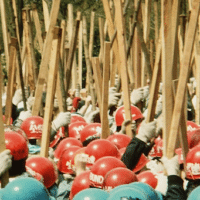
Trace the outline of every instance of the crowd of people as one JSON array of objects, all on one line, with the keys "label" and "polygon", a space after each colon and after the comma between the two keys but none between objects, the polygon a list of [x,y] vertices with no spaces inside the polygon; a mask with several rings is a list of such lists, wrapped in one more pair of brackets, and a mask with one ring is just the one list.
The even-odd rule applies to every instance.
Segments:
[{"label": "crowd of people", "polygon": [[[160,84],[159,95],[156,105],[155,117],[154,121],[147,123],[145,119],[148,113],[149,89],[148,85],[144,87],[132,90],[130,94],[132,121],[125,119],[125,114],[123,102],[123,93],[117,91],[116,87],[109,87],[108,108],[108,115],[110,134],[107,138],[102,138],[101,126],[100,109],[97,102],[95,110],[93,107],[91,97],[86,89],[76,90],[70,89],[68,93],[68,97],[66,101],[68,112],[60,112],[57,99],[55,96],[50,135],[49,155],[48,158],[40,156],[43,120],[42,112],[37,116],[32,116],[32,107],[35,99],[34,95],[26,90],[27,110],[23,109],[22,93],[21,89],[17,89],[14,94],[12,101],[12,117],[10,125],[4,125],[6,150],[0,153],[0,179],[5,172],[9,171],[9,182],[5,187],[0,189],[0,199],[5,200],[24,200],[51,200],[55,199],[62,200],[68,199],[81,200],[131,200],[135,199],[144,200],[150,199],[155,200],[165,200],[170,199],[182,200],[186,199],[193,200],[198,199],[200,192],[200,126],[194,123],[194,115],[196,107],[195,80],[193,77],[188,85],[190,89],[187,107],[188,114],[187,123],[187,137],[189,149],[186,159],[186,163],[184,164],[181,148],[177,148],[173,158],[169,159],[163,155],[163,146],[162,129],[163,125],[162,108],[162,83]],[[132,138],[126,134],[126,126],[131,124],[132,134]],[[5,108],[6,92],[2,97],[3,114],[5,114]],[[45,104],[46,90],[43,90],[42,107],[45,108]]]}]

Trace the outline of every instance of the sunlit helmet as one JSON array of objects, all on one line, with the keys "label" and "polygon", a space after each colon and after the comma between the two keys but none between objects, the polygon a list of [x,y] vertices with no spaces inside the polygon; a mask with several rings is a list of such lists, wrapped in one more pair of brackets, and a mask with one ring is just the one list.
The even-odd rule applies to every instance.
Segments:
[{"label": "sunlit helmet", "polygon": [[90,184],[89,176],[90,172],[91,171],[86,171],[84,172],[83,172],[77,176],[75,178],[72,184],[71,190],[70,193],[70,199],[72,200],[75,195],[81,191],[85,189],[89,188]]},{"label": "sunlit helmet", "polygon": [[[119,107],[116,111],[115,116],[115,121],[117,126],[122,126],[122,124],[125,120],[125,111],[124,106]],[[132,120],[134,120],[135,121],[139,119],[143,119],[143,117],[142,113],[139,108],[138,108],[135,106],[131,105],[131,110]]]},{"label": "sunlit helmet", "polygon": [[118,134],[114,134],[109,136],[108,137],[107,139],[112,143],[117,146],[118,149],[120,149],[124,147],[128,147],[127,146],[130,142],[131,141],[131,137],[127,135],[119,133]]},{"label": "sunlit helmet", "polygon": [[23,136],[26,140],[28,143],[28,139],[27,136],[24,131],[20,128],[12,125],[4,125],[4,132],[8,132],[13,131],[18,133]]},{"label": "sunlit helmet", "polygon": [[90,176],[89,178],[90,180],[90,184],[92,187],[103,188],[103,185],[106,173],[110,171],[110,170],[115,168],[120,167],[126,168],[126,165],[120,160],[114,157],[109,156],[105,156],[97,160],[91,168]]},{"label": "sunlit helmet", "polygon": [[149,185],[153,188],[155,189],[157,185],[158,181],[158,178],[157,180],[155,173],[154,175],[151,171],[147,170],[149,171],[144,171],[138,174],[137,177],[139,182],[141,182],[145,183]]},{"label": "sunlit helmet", "polygon": [[23,121],[21,125],[21,129],[25,132],[29,140],[30,139],[41,139],[42,135],[43,119],[42,117],[36,116],[32,116],[28,118]]},{"label": "sunlit helmet", "polygon": [[58,170],[63,173],[74,174],[75,169],[73,165],[72,167],[72,161],[74,154],[77,150],[81,148],[82,147],[76,146],[71,146],[69,147],[63,151],[57,164]]},{"label": "sunlit helmet", "polygon": [[78,122],[71,123],[69,126],[68,131],[69,137],[73,137],[80,140],[80,134],[81,132],[87,124],[86,122],[80,121],[76,121]]},{"label": "sunlit helmet", "polygon": [[42,175],[44,182],[44,186],[45,184],[46,188],[49,188],[54,184],[58,177],[58,172],[57,174],[56,167],[55,168],[54,163],[47,158],[39,156],[34,156],[29,158],[28,158],[26,162],[26,168],[29,168],[34,171]]},{"label": "sunlit helmet", "polygon": [[119,167],[112,169],[106,173],[104,180],[103,187],[106,191],[109,191],[114,188],[120,185],[127,184],[137,181],[137,177],[136,177],[135,173],[128,169],[123,167]]},{"label": "sunlit helmet", "polygon": [[92,165],[99,159],[105,156],[112,156],[118,158],[120,157],[120,154],[116,146],[114,145],[109,141],[105,139],[96,139],[88,144],[85,150],[85,154],[89,155],[88,156],[88,164]]},{"label": "sunlit helmet", "polygon": [[12,155],[14,160],[19,160],[24,159],[28,157],[28,145],[26,140],[23,136],[18,133],[13,131],[8,131],[10,132],[5,132],[5,139],[6,149],[9,149],[11,151],[11,155]]},{"label": "sunlit helmet", "polygon": [[84,128],[80,133],[80,139],[83,144],[83,146],[87,146],[90,142],[96,139],[100,139],[101,137],[101,133],[102,129],[101,128],[101,124],[99,123],[93,123],[89,124],[86,126]]},{"label": "sunlit helmet", "polygon": [[65,138],[59,143],[54,152],[54,157],[57,159],[59,159],[63,151],[71,146],[77,146],[81,147],[83,146],[81,142],[79,142],[81,141],[75,138],[69,137],[68,137],[66,138]]}]

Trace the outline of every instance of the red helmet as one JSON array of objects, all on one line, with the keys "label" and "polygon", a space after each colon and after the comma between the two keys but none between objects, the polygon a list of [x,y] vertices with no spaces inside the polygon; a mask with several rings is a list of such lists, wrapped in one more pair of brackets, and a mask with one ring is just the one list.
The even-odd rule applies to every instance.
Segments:
[{"label": "red helmet", "polygon": [[[125,113],[124,106],[119,107],[116,111],[115,117],[115,121],[117,126],[121,126],[125,119]],[[142,119],[143,117],[142,113],[139,108],[138,108],[135,106],[131,105],[131,108],[132,120],[136,121],[138,119]]]},{"label": "red helmet", "polygon": [[191,121],[187,121],[187,131],[192,131],[197,129],[200,128],[197,124]]},{"label": "red helmet", "polygon": [[143,154],[141,154],[141,156],[137,164],[133,170],[131,171],[136,172],[137,172],[141,170],[150,160]]},{"label": "red helmet", "polygon": [[63,173],[73,174],[74,172],[74,166],[72,166],[72,160],[76,151],[80,149],[82,147],[76,146],[71,146],[69,147],[63,151],[57,164],[58,170]]},{"label": "red helmet", "polygon": [[18,133],[23,136],[26,140],[28,143],[28,139],[25,133],[21,128],[11,125],[4,125],[4,132],[10,132],[11,131],[12,132],[13,131]]},{"label": "red helmet", "polygon": [[91,170],[89,180],[90,178],[90,185],[95,187],[102,188],[103,188],[103,184],[106,173],[110,171],[110,170],[115,168],[120,167],[126,168],[126,166],[122,161],[117,158],[110,156],[105,156],[96,161],[92,167]]},{"label": "red helmet", "polygon": [[116,145],[118,149],[120,149],[124,147],[128,147],[127,146],[130,142],[131,141],[131,137],[127,135],[119,133],[118,134],[114,134],[109,136],[107,139],[112,143]]},{"label": "red helmet", "polygon": [[54,184],[58,177],[58,174],[55,167],[54,166],[53,162],[52,162],[47,158],[39,156],[35,156],[28,158],[26,162],[26,167],[29,168],[37,173],[41,174],[43,178],[44,182],[44,185],[47,187],[45,188],[49,188]]},{"label": "red helmet", "polygon": [[75,178],[72,184],[71,190],[70,193],[70,199],[72,200],[75,195],[79,192],[87,188],[89,188],[90,184],[89,176],[90,172],[91,171],[86,171],[84,172],[83,172],[77,176]]},{"label": "red helmet", "polygon": [[78,121],[87,122],[85,120],[81,115],[72,113],[71,116],[71,121],[69,122],[73,123]]},{"label": "red helmet", "polygon": [[112,169],[106,173],[103,185],[103,188],[108,191],[109,191],[117,186],[131,183],[137,181],[137,175],[136,177],[135,173],[128,169],[123,167],[118,167],[113,169]]},{"label": "red helmet", "polygon": [[200,143],[200,128],[196,129],[195,129],[191,131],[187,131],[187,135],[188,143],[189,148],[192,148]]},{"label": "red helmet", "polygon": [[189,151],[186,157],[186,178],[195,180],[196,179],[200,179],[200,145],[198,145],[196,146]]},{"label": "red helmet", "polygon": [[93,140],[102,138],[101,137],[101,124],[99,123],[92,123],[90,124],[89,124],[86,126],[84,128],[80,133],[80,139],[84,146],[86,146]]},{"label": "red helmet", "polygon": [[10,132],[5,132],[5,139],[6,149],[9,149],[11,151],[11,155],[12,155],[14,160],[19,160],[24,159],[28,157],[28,145],[26,140],[23,136],[18,133],[13,131],[8,131]]},{"label": "red helmet", "polygon": [[155,175],[156,174],[154,174],[150,171],[144,171],[140,173],[137,175],[137,177],[139,182],[141,182],[145,183],[149,185],[153,188],[155,189],[157,185],[158,181],[158,180]]},{"label": "red helmet", "polygon": [[77,139],[70,137],[66,137],[68,138],[63,139],[58,145],[54,152],[54,157],[57,159],[59,159],[63,151],[71,146],[77,146],[81,147],[83,146],[81,142]]},{"label": "red helmet", "polygon": [[93,164],[99,159],[105,156],[111,156],[119,158],[120,156],[120,154],[116,146],[114,145],[109,141],[105,139],[97,139],[89,143],[85,150],[85,154],[87,154],[89,158],[89,163],[87,164]]},{"label": "red helmet", "polygon": [[155,144],[151,150],[149,154],[149,156],[154,157],[162,157],[163,153],[163,139],[161,137],[157,137],[159,138],[156,138],[154,142],[155,142]]},{"label": "red helmet", "polygon": [[87,124],[86,122],[80,121],[76,121],[78,122],[74,122],[69,125],[69,127],[68,131],[69,137],[73,137],[77,139],[80,139],[80,134],[81,132]]},{"label": "red helmet", "polygon": [[65,134],[65,129],[63,126],[59,128],[55,136],[54,135],[54,140],[51,142],[49,146],[53,148],[54,147],[58,144],[61,139],[66,137]]},{"label": "red helmet", "polygon": [[32,116],[28,118],[23,121],[21,125],[21,129],[25,132],[29,140],[30,139],[40,139],[42,135],[43,119],[42,117],[36,116]]}]

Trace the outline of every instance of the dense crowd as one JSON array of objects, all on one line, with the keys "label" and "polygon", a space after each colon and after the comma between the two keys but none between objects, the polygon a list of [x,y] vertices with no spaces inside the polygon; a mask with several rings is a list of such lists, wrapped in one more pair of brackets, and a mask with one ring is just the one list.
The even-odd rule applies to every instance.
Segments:
[{"label": "dense crowd", "polygon": [[[6,149],[0,153],[0,178],[7,171],[9,171],[9,182],[4,188],[0,189],[0,198],[3,200],[51,200],[55,199],[62,200],[66,199],[83,200],[131,200],[135,199],[142,200],[165,200],[170,199],[182,200],[186,199],[193,200],[197,199],[200,192],[200,126],[194,123],[194,119],[196,106],[196,98],[195,91],[196,85],[193,77],[188,84],[189,90],[187,102],[187,136],[189,151],[187,155],[185,166],[181,147],[177,148],[174,153],[174,157],[169,159],[163,155],[163,146],[162,129],[163,125],[162,108],[162,83],[160,83],[159,96],[156,105],[155,117],[154,121],[147,123],[145,119],[148,113],[149,89],[148,85],[144,87],[132,90],[130,94],[132,121],[125,119],[125,114],[123,102],[123,93],[117,91],[116,87],[109,88],[108,107],[108,118],[110,131],[110,135],[104,139],[102,137],[100,114],[100,109],[97,102],[95,110],[92,106],[92,100],[86,89],[76,90],[69,90],[66,102],[68,111],[66,112],[60,112],[57,98],[54,99],[53,114],[50,134],[49,156],[48,158],[40,156],[43,121],[44,121],[42,113],[46,110],[40,111],[40,116],[32,116],[32,108],[35,98],[33,94],[26,89],[27,109],[25,112],[23,105],[21,88],[16,90],[12,99],[12,118],[9,125],[4,125]],[[42,107],[45,108],[46,88],[44,87],[42,98]],[[131,124],[132,138],[126,134],[126,126]],[[5,113],[5,108],[6,92],[2,96],[3,115]]]}]

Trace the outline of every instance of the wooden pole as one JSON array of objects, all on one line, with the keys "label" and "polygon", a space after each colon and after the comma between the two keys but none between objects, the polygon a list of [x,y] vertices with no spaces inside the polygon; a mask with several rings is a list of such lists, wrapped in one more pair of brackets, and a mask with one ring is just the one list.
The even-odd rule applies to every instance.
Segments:
[{"label": "wooden pole", "polygon": [[32,37],[32,35],[29,27],[30,25],[28,21],[28,9],[24,9],[22,12],[22,17],[24,26],[25,38],[25,43],[27,51],[27,55],[28,67],[28,76],[30,88],[33,92],[35,90],[36,78],[37,75],[34,70],[37,69],[35,57],[34,50],[33,42]]},{"label": "wooden pole", "polygon": [[83,33],[82,35],[83,31],[82,21],[80,22],[79,35],[79,42],[78,47],[79,45],[78,52],[78,70],[79,76],[78,74],[79,79],[78,83],[79,83],[81,89],[82,87],[82,76],[83,70],[82,72],[83,67],[82,62],[83,64]]},{"label": "wooden pole", "polygon": [[172,48],[171,47],[171,23],[172,17],[171,19],[172,4],[172,0],[166,1],[168,0],[162,0],[161,3],[161,17],[162,25],[161,23],[162,37],[162,76],[163,88],[162,92],[163,104],[162,110],[164,123],[163,126],[163,151],[164,155],[166,155],[168,140],[169,135],[168,137],[169,128],[171,124],[171,120],[173,109],[174,104],[173,100],[172,81],[172,66],[170,65],[171,53]]},{"label": "wooden pole", "polygon": [[110,49],[111,43],[109,42],[105,42],[104,47],[104,59],[103,76],[103,81],[102,92],[103,90],[102,97],[102,102],[100,109],[101,107],[101,120],[102,134],[102,138],[105,139],[110,135],[109,123],[108,118],[108,102],[109,88],[109,84],[110,66]]},{"label": "wooden pole", "polygon": [[[127,65],[126,48],[125,43],[124,26],[123,21],[124,23],[122,9],[122,4],[121,0],[116,0],[114,1],[115,5],[115,13],[118,13],[116,17],[117,38],[118,40],[119,49],[120,59],[120,69],[121,69],[120,73],[121,75],[122,89],[124,96],[124,100],[125,118],[127,120],[132,120],[132,118],[130,110],[130,102],[129,85],[128,80]],[[134,135],[132,135],[131,124],[130,124],[126,126],[126,134],[131,137]]]},{"label": "wooden pole", "polygon": [[43,125],[42,136],[41,151],[40,155],[44,157],[48,157],[49,146],[50,138],[50,134],[52,117],[53,109],[53,105],[55,93],[56,83],[58,67],[59,67],[59,61],[60,49],[61,39],[60,35],[61,33],[61,29],[58,27],[57,26],[54,30],[54,36],[52,44],[52,49],[50,63],[48,83],[47,86],[47,92],[45,110],[44,121]]},{"label": "wooden pole", "polygon": [[190,61],[194,42],[197,23],[199,12],[199,1],[197,0],[193,0],[192,8],[191,13],[190,20],[188,26],[188,30],[186,34],[185,46],[184,47],[183,58],[181,62],[180,76],[178,84],[177,92],[175,100],[175,104],[173,113],[172,118],[171,126],[169,134],[169,139],[167,151],[167,156],[170,158],[174,156],[174,153],[177,135],[180,122],[181,115],[180,114],[182,111],[183,107],[184,97],[186,89],[187,77],[188,79],[189,65]]},{"label": "wooden pole", "polygon": [[81,12],[77,12],[77,16],[72,37],[70,46],[69,51],[69,52],[66,68],[66,75],[65,73],[66,81],[66,87],[65,91],[68,92],[70,84],[72,68],[74,57],[75,52],[76,48],[77,41],[79,29],[79,27],[81,19]]},{"label": "wooden pole", "polygon": [[16,67],[16,51],[17,39],[15,38],[11,38],[10,53],[10,58],[8,72],[8,77],[7,94],[6,101],[5,118],[5,124],[10,125],[10,120],[12,116],[11,117],[12,111],[12,99],[14,92],[14,82]]},{"label": "wooden pole", "polygon": [[4,49],[6,60],[6,66],[8,67],[6,67],[8,71],[9,61],[9,46],[8,31],[6,19],[5,6],[5,1],[3,0],[0,1],[1,9],[1,17],[2,29],[3,35]]},{"label": "wooden pole", "polygon": [[86,18],[87,17],[83,16],[83,40],[84,48],[85,56],[87,71],[89,71],[89,75],[90,87],[90,92],[92,100],[92,109],[95,110],[96,110],[96,100],[94,88],[93,81],[92,73],[92,69],[91,62],[89,56],[89,49],[87,39],[87,33]]},{"label": "wooden pole", "polygon": [[[143,19],[143,33],[144,43],[145,43],[147,47],[149,43],[150,26],[150,20],[151,18],[149,17],[151,13],[151,0],[147,0],[144,5],[145,7],[144,6]],[[142,52],[141,59],[142,74],[140,75],[142,76],[141,80],[142,81],[141,84],[143,86],[147,85],[146,84],[147,79],[146,72],[146,66],[148,61],[145,58],[144,52]],[[149,55],[149,66],[151,66],[150,57]]]},{"label": "wooden pole", "polygon": [[105,40],[103,32],[104,24],[104,19],[103,18],[99,18],[99,29],[100,43],[100,51],[99,55],[100,63],[103,63],[103,57],[104,53],[103,55],[104,47],[104,40]]},{"label": "wooden pole", "polygon": [[40,53],[42,53],[43,47],[43,41],[41,27],[39,18],[36,6],[37,5],[33,3],[31,4],[32,6],[32,10],[34,22],[35,23],[36,35],[40,49]]},{"label": "wooden pole", "polygon": [[[68,4],[68,21],[67,21],[68,23],[67,28],[68,38],[69,46],[72,40],[73,32],[74,23],[73,10],[73,6],[72,4]],[[76,62],[76,54],[74,54],[73,57],[72,69],[71,84],[71,88],[74,89],[76,88],[77,82],[77,77]]]},{"label": "wooden pole", "polygon": [[[103,92],[102,85],[102,78],[100,66],[100,62],[98,57],[93,57],[92,60],[93,74],[95,82],[95,86],[97,97],[97,99],[99,107],[100,108],[102,108],[102,90]],[[101,109],[100,110],[100,117],[101,115]]]},{"label": "wooden pole", "polygon": [[154,0],[154,14],[155,28],[155,44],[156,46],[159,38],[159,27],[158,23],[159,25],[158,20],[158,0]]},{"label": "wooden pole", "polygon": [[150,91],[150,97],[148,105],[148,111],[146,119],[146,122],[150,122],[154,120],[156,104],[158,96],[159,84],[161,80],[161,49],[162,45],[161,40],[161,35],[160,33],[160,38],[158,42],[157,43],[156,52],[155,63],[153,73],[151,84]]},{"label": "wooden pole", "polygon": [[47,33],[49,29],[50,19],[48,7],[47,2],[44,0],[42,0],[43,9],[44,21],[45,25],[45,29],[46,33]]},{"label": "wooden pole", "polygon": [[53,34],[54,28],[56,24],[58,13],[60,6],[60,0],[54,0],[53,3],[50,18],[50,22],[49,27],[46,38],[43,48],[42,60],[41,61],[37,84],[35,94],[35,99],[34,104],[32,110],[32,114],[33,116],[37,116],[39,112],[41,104],[43,87],[46,80],[48,68],[49,61],[51,50],[51,46],[53,38]]},{"label": "wooden pole", "polygon": [[[5,140],[4,129],[3,119],[2,112],[2,90],[0,90],[0,153],[4,151],[6,148]],[[1,175],[1,188],[3,188],[8,184],[9,180],[9,173],[7,170],[5,173]],[[0,70],[0,88],[2,88],[2,70]],[[1,65],[1,61],[0,64],[0,69],[2,68]]]}]

